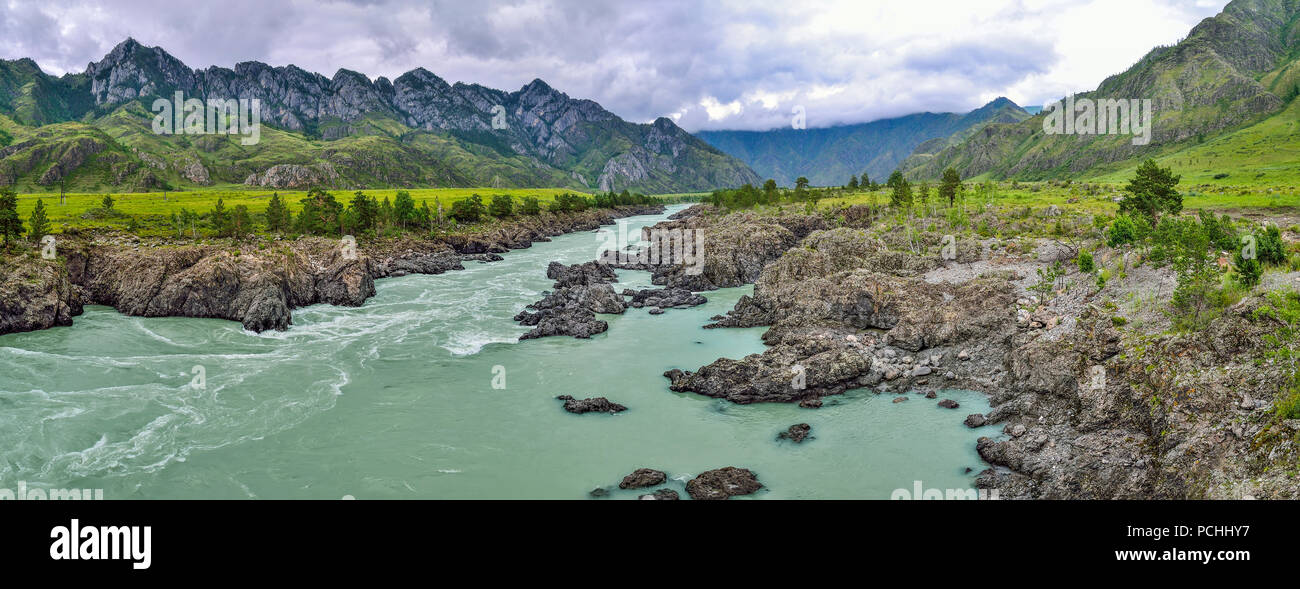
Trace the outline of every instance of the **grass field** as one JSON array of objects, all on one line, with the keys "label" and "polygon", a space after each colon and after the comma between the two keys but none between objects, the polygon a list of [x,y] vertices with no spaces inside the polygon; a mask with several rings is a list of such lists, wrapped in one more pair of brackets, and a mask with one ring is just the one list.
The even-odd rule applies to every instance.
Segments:
[{"label": "grass field", "polygon": [[[1155,158],[1161,166],[1168,167],[1181,176],[1184,185],[1208,185],[1238,189],[1242,187],[1254,187],[1286,189],[1294,196],[1300,184],[1300,100],[1295,100],[1283,111],[1257,123],[1214,138],[1203,143]],[[1103,182],[1115,182],[1131,177],[1139,162],[1133,162],[1128,166],[1094,178]]]},{"label": "grass field", "polygon": [[[302,209],[299,204],[307,191],[250,190],[229,188],[178,192],[120,193],[111,195],[115,202],[113,209],[122,215],[111,218],[86,218],[87,213],[100,208],[105,193],[84,193],[68,194],[66,204],[60,206],[58,194],[19,194],[18,205],[20,218],[26,222],[38,199],[43,201],[53,230],[59,233],[64,226],[86,229],[112,227],[125,228],[132,216],[145,228],[168,224],[171,215],[185,208],[200,214],[210,212],[220,198],[227,210],[242,204],[255,214],[263,213],[272,193],[278,193],[295,215]],[[478,193],[487,202],[495,194],[506,194],[519,199],[529,196],[537,197],[544,205],[554,200],[556,195],[576,191],[560,189],[447,188],[443,189],[407,189],[417,204],[425,200],[434,211],[439,201],[447,211],[453,202]],[[379,200],[393,199],[398,189],[379,189],[363,191]],[[346,205],[354,191],[331,191],[339,201]]]},{"label": "grass field", "polygon": [[[278,193],[295,215],[301,210],[300,202],[307,193],[302,190],[266,190],[230,186],[192,191],[109,194],[114,200],[113,210],[118,214],[107,218],[99,214],[105,193],[70,193],[66,195],[66,204],[60,205],[58,194],[42,193],[20,194],[18,200],[19,217],[26,223],[38,200],[44,201],[52,232],[60,233],[66,228],[85,229],[108,228],[126,229],[134,217],[141,235],[171,234],[170,218],[173,213],[179,214],[182,208],[201,214],[212,211],[219,198],[227,210],[243,204],[255,215],[263,213],[272,194]],[[560,194],[579,192],[570,189],[442,188],[429,189],[406,189],[418,206],[423,200],[435,211],[439,202],[449,212],[453,202],[478,194],[487,202],[495,195],[504,194],[519,200],[529,196],[538,198],[544,208]],[[659,195],[655,197],[670,203],[700,200],[706,193]],[[381,201],[386,198],[392,200],[401,189],[376,189],[363,192]],[[346,207],[355,191],[335,190],[330,192]]]},{"label": "grass field", "polygon": [[[967,184],[965,195],[967,204],[987,203],[994,206],[1011,207],[1043,207],[1054,205],[1096,213],[1114,214],[1119,206],[1112,200],[1121,197],[1124,183],[1086,183],[1076,182],[1066,185],[1044,182],[1015,184],[1003,182],[995,185],[991,192],[982,185]],[[1300,209],[1300,192],[1288,186],[1182,186],[1184,208],[1190,210],[1206,209],[1220,211],[1247,209],[1272,209],[1281,210]],[[883,189],[873,193],[865,191],[822,199],[820,205],[888,204],[890,198],[889,190]],[[930,194],[931,203],[935,203],[937,198],[933,185]]]}]

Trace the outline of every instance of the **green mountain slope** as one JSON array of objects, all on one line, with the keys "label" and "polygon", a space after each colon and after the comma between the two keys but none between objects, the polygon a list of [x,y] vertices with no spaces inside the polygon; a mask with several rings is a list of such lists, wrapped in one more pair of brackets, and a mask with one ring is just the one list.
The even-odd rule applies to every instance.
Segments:
[{"label": "green mountain slope", "polygon": [[1044,115],[1037,115],[1018,124],[988,126],[964,141],[925,158],[914,158],[903,166],[911,178],[936,178],[950,165],[967,177],[1038,179],[1088,176],[1125,166],[1125,162],[1168,155],[1263,120],[1281,111],[1296,88],[1300,6],[1296,0],[1234,0],[1218,15],[1200,22],[1179,45],[1154,49],[1128,70],[1102,81],[1097,90],[1078,95],[1090,99],[1151,99],[1156,113],[1149,145],[1133,145],[1131,135],[1049,135],[1043,132]]},{"label": "green mountain slope", "polygon": [[[0,183],[26,190],[149,190],[220,184],[245,184],[275,188],[334,187],[560,187],[591,191],[691,192],[758,182],[758,177],[745,165],[682,130],[666,118],[645,125],[624,121],[592,101],[573,99],[538,80],[510,93],[475,85],[451,84],[420,68],[391,81],[341,69],[332,79],[291,66],[277,68],[254,62],[194,71],[158,47],[145,47],[129,38],[82,74],[48,77],[30,58],[0,62]],[[262,122],[259,142],[243,146],[239,136],[154,133],[152,103],[180,91],[188,98],[255,98],[261,102]]]}]

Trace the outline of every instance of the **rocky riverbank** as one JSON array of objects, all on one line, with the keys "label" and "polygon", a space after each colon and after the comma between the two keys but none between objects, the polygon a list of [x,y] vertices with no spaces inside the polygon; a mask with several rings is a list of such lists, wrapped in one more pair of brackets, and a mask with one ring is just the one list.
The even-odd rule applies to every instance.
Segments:
[{"label": "rocky riverbank", "polygon": [[661,213],[662,205],[623,207],[521,217],[471,233],[436,240],[410,238],[364,242],[354,251],[340,240],[310,237],[296,240],[225,240],[201,244],[154,242],[116,235],[66,236],[58,242],[57,260],[45,260],[33,254],[6,257],[1,271],[4,285],[0,287],[0,334],[69,324],[85,304],[109,305],[128,315],[221,318],[240,322],[248,330],[286,329],[292,322],[291,309],[318,303],[357,307],[374,294],[374,279],[409,274],[435,274],[463,268],[463,262],[500,260],[497,254],[573,231],[592,230],[626,216]]},{"label": "rocky riverbank", "polygon": [[[1124,287],[1092,288],[1092,277],[1071,269],[1065,282],[1083,286],[1058,290],[1046,304],[1028,290],[1037,269],[1062,258],[1060,242],[1027,238],[994,251],[997,241],[957,240],[950,256],[942,256],[940,235],[846,225],[830,229],[799,215],[711,214],[701,207],[657,228],[688,225],[708,231],[704,278],[684,278],[683,268],[655,270],[655,280],[699,290],[755,279],[754,296],[742,298],[728,314],[715,317],[711,328],[767,326],[765,352],[738,359],[721,358],[695,370],[674,369],[665,373],[673,391],[690,392],[739,403],[786,402],[820,408],[822,398],[859,387],[904,400],[922,394],[934,400],[941,389],[977,390],[989,394],[994,408],[986,417],[953,410],[953,420],[990,429],[976,449],[990,465],[972,484],[999,489],[1002,498],[1181,498],[1298,497],[1300,489],[1294,481],[1300,420],[1278,421],[1270,410],[1288,384],[1289,374],[1263,356],[1266,331],[1277,328],[1257,312],[1263,299],[1250,296],[1226,311],[1202,332],[1174,335],[1148,329],[1125,328],[1109,300]],[[1168,282],[1170,269],[1150,269],[1133,274],[1154,289]]]}]

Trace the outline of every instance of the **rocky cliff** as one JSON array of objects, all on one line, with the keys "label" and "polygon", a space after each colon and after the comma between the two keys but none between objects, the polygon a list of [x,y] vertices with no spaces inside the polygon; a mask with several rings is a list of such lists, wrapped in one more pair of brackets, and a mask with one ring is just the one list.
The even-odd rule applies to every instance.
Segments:
[{"label": "rocky cliff", "polygon": [[[766,326],[764,352],[738,359],[720,358],[697,369],[675,368],[665,373],[670,388],[739,403],[784,402],[817,409],[826,397],[862,387],[897,402],[938,398],[946,388],[989,393],[993,409],[987,414],[954,414],[953,420],[987,430],[975,449],[991,466],[973,479],[974,486],[999,489],[1002,498],[1298,498],[1292,474],[1300,456],[1300,422],[1278,418],[1273,410],[1292,381],[1287,367],[1266,356],[1267,334],[1279,324],[1259,309],[1266,304],[1262,296],[1248,296],[1201,331],[1182,335],[1120,328],[1095,287],[1069,288],[1045,303],[1026,290],[1035,271],[1062,257],[1059,243],[1030,239],[1022,246],[993,250],[995,243],[961,239],[951,257],[939,256],[940,236],[926,231],[918,238],[897,227],[868,224],[810,231],[777,256],[762,262],[753,297],[743,297],[728,314],[716,316],[710,328]],[[778,217],[734,214],[719,219],[704,207],[688,218],[698,226],[747,225],[757,248],[781,249],[790,236],[768,231]],[[748,260],[723,256],[715,276],[747,275]],[[1151,290],[1173,271],[1151,268],[1134,278]],[[1091,284],[1091,276],[1073,274],[1071,280]],[[957,408],[956,403],[940,401],[939,407]]]},{"label": "rocky cliff", "polygon": [[[31,126],[21,133],[35,135],[42,124],[77,120],[76,130],[106,132],[94,137],[104,151],[121,146],[126,162],[140,164],[139,150],[169,164],[169,179],[204,185],[207,180],[287,187],[285,165],[320,173],[320,165],[330,165],[338,174],[316,173],[309,182],[333,185],[402,186],[565,186],[583,190],[659,192],[702,191],[760,181],[749,167],[690,135],[664,117],[649,124],[628,123],[591,100],[574,99],[537,79],[513,93],[465,83],[450,84],[422,67],[390,80],[341,69],[331,78],[293,66],[276,67],[249,61],[227,68],[192,69],[165,51],[127,39],[75,77],[54,78],[44,74],[29,60],[0,63],[0,113]],[[277,141],[268,128],[257,145],[234,147],[238,138],[209,136],[186,141],[151,133],[152,102],[159,97],[171,100],[175,91],[196,99],[257,99],[264,124],[289,136]],[[33,114],[24,109],[24,88],[33,84],[43,87],[64,106]],[[24,169],[17,176],[38,183],[50,164],[47,158],[23,157],[41,163],[34,178]],[[80,177],[91,171],[81,163],[60,166],[60,174]],[[197,160],[207,174],[181,174]],[[264,145],[292,140],[294,149]]]},{"label": "rocky cliff", "polygon": [[0,334],[69,325],[85,304],[109,305],[128,315],[219,318],[241,322],[247,330],[288,329],[293,308],[320,303],[358,307],[374,294],[374,279],[409,274],[436,274],[463,268],[462,262],[500,260],[496,253],[526,247],[555,235],[612,224],[616,217],[663,211],[661,206],[629,206],[611,210],[590,210],[574,213],[546,213],[444,240],[400,239],[368,243],[351,253],[338,239],[308,238],[291,241],[224,242],[210,245],[150,243],[110,236],[72,237],[59,242],[58,260],[45,260],[31,254],[5,259],[0,306]]}]

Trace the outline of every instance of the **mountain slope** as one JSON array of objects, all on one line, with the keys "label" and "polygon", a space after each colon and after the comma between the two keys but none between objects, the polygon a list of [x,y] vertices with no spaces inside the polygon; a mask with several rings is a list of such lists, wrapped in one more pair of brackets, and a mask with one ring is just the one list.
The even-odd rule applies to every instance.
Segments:
[{"label": "mountain slope", "polygon": [[991,125],[963,141],[928,157],[914,157],[903,165],[911,178],[936,178],[946,166],[958,169],[964,177],[986,176],[1031,179],[1088,175],[1135,159],[1158,157],[1257,122],[1281,111],[1296,87],[1299,70],[1295,62],[1300,55],[1300,3],[1296,0],[1234,0],[1218,15],[1200,22],[1179,45],[1154,49],[1126,71],[1104,80],[1096,90],[1078,95],[1086,98],[1151,99],[1156,113],[1149,145],[1133,145],[1129,135],[1048,135],[1043,132],[1044,114],[1017,124]]},{"label": "mountain slope", "polygon": [[951,136],[969,133],[989,123],[1019,121],[1031,116],[1008,99],[1000,98],[967,114],[943,113],[921,113],[860,124],[810,129],[778,129],[766,131],[705,131],[697,133],[700,138],[747,163],[762,177],[775,179],[780,184],[792,186],[796,177],[807,176],[813,185],[842,185],[852,176],[865,172],[873,179],[882,180],[919,146],[935,139],[945,146]]},{"label": "mountain slope", "polygon": [[[9,121],[0,125],[10,144],[0,151],[0,181],[50,186],[54,181],[87,187],[151,188],[181,184],[244,183],[281,188],[320,184],[343,187],[392,186],[556,186],[587,190],[662,192],[701,191],[759,181],[752,170],[662,118],[649,125],[624,121],[592,101],[571,98],[538,79],[512,93],[472,84],[451,84],[420,68],[391,81],[341,69],[331,78],[292,66],[272,67],[255,61],[194,71],[162,49],[127,40],[79,74],[56,78],[43,74],[32,60],[0,61],[0,111]],[[259,144],[246,146],[231,136],[153,134],[151,105],[157,97],[171,99],[178,90],[188,99],[259,99],[263,124]],[[82,140],[81,156],[67,157],[47,145]]]}]

